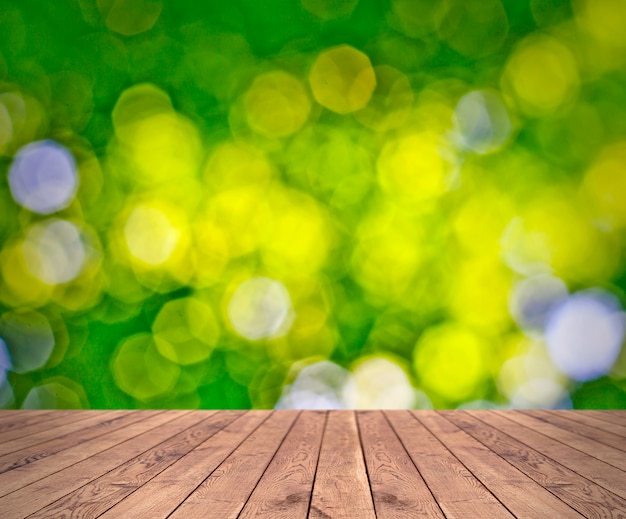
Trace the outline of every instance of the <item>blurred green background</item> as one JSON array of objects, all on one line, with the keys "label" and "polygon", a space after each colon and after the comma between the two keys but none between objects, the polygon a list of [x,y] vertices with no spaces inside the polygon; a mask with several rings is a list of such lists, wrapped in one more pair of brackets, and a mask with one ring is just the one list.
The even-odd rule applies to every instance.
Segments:
[{"label": "blurred green background", "polygon": [[623,346],[626,269],[626,0],[231,0],[227,2],[184,0],[0,0],[0,408],[626,408],[626,350]]}]

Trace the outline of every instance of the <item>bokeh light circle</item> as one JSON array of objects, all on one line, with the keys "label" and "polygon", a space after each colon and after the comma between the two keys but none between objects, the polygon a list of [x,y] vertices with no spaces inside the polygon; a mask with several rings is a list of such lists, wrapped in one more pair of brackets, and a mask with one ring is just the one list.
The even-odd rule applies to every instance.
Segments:
[{"label": "bokeh light circle", "polygon": [[494,151],[501,147],[507,140],[511,132],[512,126],[509,114],[501,98],[497,93],[490,91],[472,91],[462,97],[455,108],[455,124],[463,146],[478,153],[486,153]]},{"label": "bokeh light circle", "polygon": [[173,362],[183,365],[193,364],[207,359],[210,355],[219,338],[219,326],[210,306],[196,298],[188,297],[167,302],[161,309],[152,326],[157,349],[161,355]]},{"label": "bokeh light circle", "polygon": [[292,134],[299,130],[307,121],[311,108],[309,97],[303,85],[294,76],[282,71],[275,71],[263,74],[257,77],[245,95],[244,103],[248,122],[252,129],[261,134],[268,137],[284,137]]},{"label": "bokeh light circle", "polygon": [[84,406],[80,395],[70,387],[64,384],[57,382],[49,382],[37,385],[30,390],[26,396],[22,404],[22,409],[83,409]]},{"label": "bokeh light circle", "polygon": [[608,373],[620,354],[626,328],[623,314],[616,298],[610,294],[599,290],[580,292],[572,295],[553,312],[547,324],[546,335],[547,348],[554,363],[560,370],[574,380],[583,381],[595,379]]},{"label": "bokeh light circle", "polygon": [[511,313],[522,330],[543,332],[553,310],[568,297],[568,288],[562,280],[548,274],[540,274],[520,280],[512,290],[509,302]]},{"label": "bokeh light circle", "polygon": [[158,0],[98,0],[97,5],[103,18],[105,24],[108,29],[124,36],[133,36],[148,31],[154,26],[158,19],[163,6],[162,1]]},{"label": "bokeh light circle", "polygon": [[115,351],[111,363],[111,367],[116,384],[123,391],[129,395],[141,401],[149,401],[167,395],[172,389],[180,376],[180,367],[175,363],[165,358],[158,353],[152,334],[140,333],[123,340]]},{"label": "bokeh light circle", "polygon": [[379,65],[374,68],[376,79],[376,87],[369,101],[365,107],[355,113],[355,118],[365,126],[375,131],[384,132],[402,126],[409,116],[414,103],[414,95],[409,78],[397,69],[387,65]]},{"label": "bokeh light circle", "polygon": [[567,389],[564,385],[552,379],[544,378],[534,378],[525,382],[519,386],[511,398],[511,408],[516,409],[570,409],[572,405]]},{"label": "bokeh light circle", "polygon": [[80,229],[70,221],[54,219],[37,224],[30,229],[22,246],[29,270],[34,275],[43,282],[50,285],[55,285],[69,282],[76,278],[80,273],[87,259],[88,251]]},{"label": "bokeh light circle", "polygon": [[238,334],[247,339],[254,341],[273,337],[286,333],[293,319],[291,299],[287,290],[281,282],[265,277],[256,277],[247,280],[240,284],[233,294],[228,304],[228,316],[233,327]]},{"label": "bokeh light circle", "polygon": [[626,228],[626,206],[623,202],[626,196],[626,141],[620,141],[602,150],[585,174],[584,180],[581,188],[583,193],[589,200],[594,215],[613,228]]},{"label": "bokeh light circle", "polygon": [[577,95],[580,85],[580,79],[577,66],[570,50],[558,40],[544,35],[530,37],[521,43],[511,56],[504,72],[503,79],[505,88],[509,88],[518,101],[520,107],[528,116],[543,116],[556,111],[572,101]]},{"label": "bokeh light circle", "polygon": [[500,0],[448,0],[441,3],[442,14],[438,20],[438,33],[452,48],[463,55],[475,58],[487,56],[497,51],[504,42],[508,34],[509,29],[506,11]]},{"label": "bokeh light circle", "polygon": [[325,50],[319,54],[311,69],[309,80],[314,97],[319,104],[332,111],[341,114],[352,113],[364,107],[369,102],[376,85],[376,78],[374,70],[368,57],[362,52],[348,45],[342,45]]},{"label": "bokeh light circle", "polygon": [[49,214],[65,208],[71,203],[78,187],[78,178],[75,161],[71,153],[63,146],[52,140],[45,140],[28,144],[20,149],[11,165],[9,173],[9,185],[13,196],[17,203],[34,212],[41,214]]},{"label": "bokeh light circle", "polygon": [[330,361],[324,360],[304,366],[298,371],[294,381],[284,387],[282,396],[276,405],[276,409],[344,409],[349,407],[354,396],[355,389],[352,377],[349,371]]},{"label": "bokeh light circle", "polygon": [[444,158],[443,145],[438,136],[430,132],[419,132],[388,140],[381,152],[378,159],[377,166],[379,183],[384,191],[400,200],[412,203],[420,202],[438,197],[445,192],[449,184],[452,170],[450,163]]},{"label": "bokeh light circle", "polygon": [[181,230],[172,220],[166,209],[153,204],[140,204],[132,210],[125,223],[124,234],[127,246],[132,257],[142,263],[152,267],[159,266],[165,263],[171,258],[180,242],[181,238]]},{"label": "bokeh light circle", "polygon": [[359,409],[412,409],[416,401],[416,393],[405,370],[397,362],[382,356],[370,356],[359,361],[352,371],[354,386],[354,393],[351,407]]},{"label": "bokeh light circle", "polygon": [[6,372],[12,369],[12,362],[10,354],[5,341],[0,337],[0,386],[4,385],[6,378]]},{"label": "bokeh light circle", "polygon": [[428,329],[420,338],[414,350],[414,366],[422,388],[430,395],[443,398],[447,401],[462,401],[478,395],[487,376],[487,358],[488,346],[485,340],[470,329],[455,323],[450,322]]},{"label": "bokeh light circle", "polygon": [[16,310],[3,313],[0,319],[0,336],[5,342],[12,360],[12,370],[18,373],[27,373],[44,367],[51,355],[55,345],[55,337],[50,323],[46,317],[40,313],[32,310]]}]

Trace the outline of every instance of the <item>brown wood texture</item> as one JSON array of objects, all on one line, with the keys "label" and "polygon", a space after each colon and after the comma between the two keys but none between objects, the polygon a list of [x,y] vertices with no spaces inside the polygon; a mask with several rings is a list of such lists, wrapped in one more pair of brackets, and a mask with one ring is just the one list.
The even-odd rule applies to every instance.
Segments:
[{"label": "brown wood texture", "polygon": [[432,518],[613,518],[626,517],[626,413],[619,411],[250,411],[0,411],[0,518],[193,518],[334,518],[339,519]]},{"label": "brown wood texture", "polygon": [[446,517],[456,518],[461,517],[512,518],[513,516],[507,509],[479,479],[473,474],[447,449],[443,443],[408,412],[389,414],[390,422],[398,434],[408,453],[429,487]]},{"label": "brown wood texture", "polygon": [[266,517],[268,519],[281,519],[306,517],[309,505],[327,414],[322,411],[310,411],[301,414],[250,496],[239,517],[244,518]]},{"label": "brown wood texture", "polygon": [[376,411],[364,411],[357,414],[359,426],[377,518],[399,518],[406,517],[443,518],[443,514],[432,493],[423,479],[383,413]]},{"label": "brown wood texture", "polygon": [[233,451],[185,500],[170,516],[179,519],[186,518],[203,518],[211,516],[226,518],[237,517],[292,425],[297,415],[297,411],[288,411],[280,413],[274,413]]},{"label": "brown wood texture", "polygon": [[356,422],[355,413],[351,411],[334,411],[329,415],[321,448],[309,514],[312,518],[347,517],[351,516],[366,519],[375,518],[375,513]]}]

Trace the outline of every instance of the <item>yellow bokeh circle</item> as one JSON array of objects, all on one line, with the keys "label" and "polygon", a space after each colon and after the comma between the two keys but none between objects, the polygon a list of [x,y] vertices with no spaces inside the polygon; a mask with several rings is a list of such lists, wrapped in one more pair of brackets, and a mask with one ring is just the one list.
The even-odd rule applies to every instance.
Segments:
[{"label": "yellow bokeh circle", "polygon": [[173,362],[183,365],[193,364],[207,359],[210,355],[219,338],[219,326],[211,307],[196,298],[189,297],[170,301],[163,306],[156,318],[152,326],[157,349],[162,356]]},{"label": "yellow bokeh circle", "polygon": [[451,165],[443,156],[442,146],[437,136],[429,132],[413,133],[388,141],[380,154],[377,165],[379,182],[383,190],[393,197],[409,202],[416,202],[434,198],[442,194],[448,188],[448,181],[451,174]]},{"label": "yellow bokeh circle", "polygon": [[309,116],[311,104],[308,94],[300,81],[288,73],[281,71],[274,71],[260,75],[256,78],[245,95],[244,101],[248,124],[255,132],[268,137],[284,137],[292,134],[299,130],[306,122]]},{"label": "yellow bokeh circle", "polygon": [[584,194],[589,200],[594,213],[613,228],[623,228],[626,224],[626,182],[626,141],[623,141],[604,150],[586,173],[582,188]]},{"label": "yellow bokeh circle", "polygon": [[160,355],[155,346],[154,340],[151,334],[141,333],[125,339],[118,347],[113,355],[111,367],[116,384],[122,391],[135,398],[142,401],[148,401],[169,394],[176,383],[180,374],[179,366]]},{"label": "yellow bokeh circle", "polygon": [[361,109],[368,103],[376,86],[376,78],[374,70],[367,55],[348,45],[342,45],[325,50],[319,54],[310,71],[309,80],[314,97],[319,104],[332,111],[341,114],[351,113]]},{"label": "yellow bokeh circle", "polygon": [[515,96],[523,112],[531,116],[544,116],[556,111],[565,105],[573,101],[578,92],[580,79],[574,58],[568,48],[556,39],[546,36],[537,36],[533,35],[522,42],[514,52],[506,65],[503,76],[503,87]]},{"label": "yellow bokeh circle", "polygon": [[410,81],[403,73],[394,68],[387,65],[381,65],[374,68],[377,82],[376,88],[368,104],[362,110],[355,112],[355,118],[365,126],[376,131],[384,132],[401,126],[406,120],[414,103],[414,96]]},{"label": "yellow bokeh circle", "polygon": [[465,400],[479,396],[483,384],[488,373],[487,365],[488,345],[485,340],[470,329],[456,323],[450,322],[428,329],[419,339],[414,352],[414,366],[421,386],[430,394],[451,403]]}]

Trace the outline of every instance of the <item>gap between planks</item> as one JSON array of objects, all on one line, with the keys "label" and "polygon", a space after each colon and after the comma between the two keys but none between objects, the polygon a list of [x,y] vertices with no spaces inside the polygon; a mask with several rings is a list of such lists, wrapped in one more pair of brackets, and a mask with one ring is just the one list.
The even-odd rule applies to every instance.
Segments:
[{"label": "gap between planks", "polygon": [[626,459],[624,414],[530,411],[215,411],[112,411],[81,414],[49,412],[0,413],[0,468],[0,515],[7,519],[15,517],[147,517],[156,518],[232,517],[374,519],[413,517],[467,518],[486,517],[618,517],[626,512],[625,473]]}]

